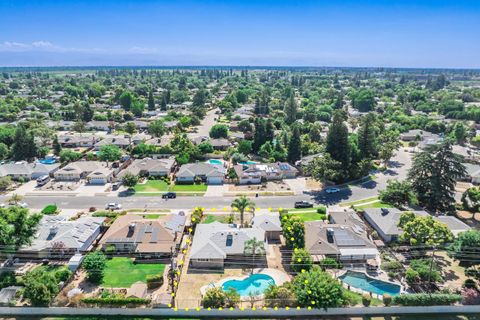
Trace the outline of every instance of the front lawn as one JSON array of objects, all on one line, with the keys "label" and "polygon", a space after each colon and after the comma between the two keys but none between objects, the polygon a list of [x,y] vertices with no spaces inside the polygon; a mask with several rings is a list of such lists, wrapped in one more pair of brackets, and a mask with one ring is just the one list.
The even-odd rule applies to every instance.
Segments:
[{"label": "front lawn", "polygon": [[134,189],[135,192],[144,192],[148,193],[163,192],[167,192],[169,188],[169,185],[163,180],[149,180],[144,183],[135,185],[133,189]]},{"label": "front lawn", "polygon": [[295,213],[292,214],[295,216],[297,216],[301,218],[303,222],[313,221],[320,220],[326,220],[326,216],[327,215],[318,213],[315,211],[311,211],[313,212]]},{"label": "front lawn", "polygon": [[209,224],[214,222],[217,221],[221,223],[226,223],[228,217],[225,215],[206,215],[206,216],[203,222],[205,224]]},{"label": "front lawn", "polygon": [[165,264],[134,264],[131,258],[116,257],[107,261],[104,277],[101,285],[105,287],[122,288],[128,288],[134,283],[138,281],[146,282],[147,275],[154,275],[163,274],[165,268]]},{"label": "front lawn", "polygon": [[354,206],[355,209],[362,210],[368,208],[393,208],[393,206],[387,203],[381,201],[377,201],[375,202],[369,203],[367,204]]},{"label": "front lawn", "polygon": [[171,190],[169,191],[178,192],[206,192],[207,190],[207,185],[203,184],[183,184],[175,185],[169,189]]}]

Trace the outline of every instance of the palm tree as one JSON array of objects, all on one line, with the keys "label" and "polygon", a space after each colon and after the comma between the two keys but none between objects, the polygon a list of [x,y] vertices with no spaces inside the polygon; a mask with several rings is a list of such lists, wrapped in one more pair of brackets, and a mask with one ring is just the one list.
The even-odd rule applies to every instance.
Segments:
[{"label": "palm tree", "polygon": [[265,254],[265,246],[263,241],[257,240],[255,237],[245,242],[244,247],[244,254],[247,255],[251,255],[252,257],[252,274],[255,264],[255,259],[256,255],[261,255]]},{"label": "palm tree", "polygon": [[9,198],[8,202],[11,204],[17,205],[23,198],[22,196],[15,193]]},{"label": "palm tree", "polygon": [[233,209],[237,209],[240,213],[241,227],[243,227],[244,223],[244,213],[247,208],[255,208],[255,203],[249,199],[245,196],[236,199],[232,202],[231,206]]}]

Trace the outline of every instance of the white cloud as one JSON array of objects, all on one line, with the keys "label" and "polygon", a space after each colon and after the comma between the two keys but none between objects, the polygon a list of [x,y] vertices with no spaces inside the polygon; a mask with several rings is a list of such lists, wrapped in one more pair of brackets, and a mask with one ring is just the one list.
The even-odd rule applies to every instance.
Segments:
[{"label": "white cloud", "polygon": [[50,48],[54,47],[52,43],[48,41],[36,41],[32,42],[32,47],[39,48]]},{"label": "white cloud", "polygon": [[106,50],[97,48],[83,48],[65,47],[53,44],[52,42],[43,40],[39,40],[29,43],[25,43],[10,41],[5,41],[2,43],[0,43],[0,52],[51,52],[60,53],[71,52],[94,53],[100,53],[107,52]]}]

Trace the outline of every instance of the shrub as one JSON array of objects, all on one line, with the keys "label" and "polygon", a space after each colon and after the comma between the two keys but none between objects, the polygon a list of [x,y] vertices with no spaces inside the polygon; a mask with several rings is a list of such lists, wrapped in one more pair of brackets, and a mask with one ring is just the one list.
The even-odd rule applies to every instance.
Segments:
[{"label": "shrub", "polygon": [[476,284],[475,280],[471,279],[466,279],[464,282],[463,287],[466,288],[471,288],[476,289]]},{"label": "shrub", "polygon": [[396,260],[392,260],[394,261],[389,261],[381,264],[381,269],[388,272],[389,271],[397,272],[403,269],[403,264],[400,262]]},{"label": "shrub", "polygon": [[150,303],[150,299],[136,298],[132,298],[134,297],[130,298],[85,298],[81,300],[83,303],[103,306],[104,305],[118,306],[133,305],[145,305]]},{"label": "shrub", "polygon": [[96,207],[90,207],[89,210],[89,212],[95,212],[96,211]]},{"label": "shrub", "polygon": [[465,288],[462,292],[462,303],[466,305],[475,305],[480,303],[480,295],[478,291],[476,289],[472,288]]},{"label": "shrub", "polygon": [[147,288],[150,289],[158,288],[162,286],[164,282],[164,279],[162,274],[158,274],[160,275],[148,275],[146,279],[147,284]]},{"label": "shrub", "polygon": [[55,272],[55,278],[59,280],[57,281],[61,281],[64,282],[68,280],[72,274],[72,273],[67,267],[63,267],[61,268]]},{"label": "shrub", "polygon": [[296,247],[292,256],[291,267],[293,271],[298,272],[302,272],[302,270],[309,271],[313,265],[313,261],[309,252],[305,249],[298,249]]},{"label": "shrub", "polygon": [[362,304],[366,307],[370,306],[372,298],[371,297],[368,293],[364,293],[362,296]]},{"label": "shrub", "polygon": [[0,289],[10,286],[16,285],[17,283],[16,278],[14,272],[9,271],[1,274],[0,275]]},{"label": "shrub", "polygon": [[42,209],[41,213],[47,215],[53,215],[58,213],[58,207],[54,204],[50,204],[48,205]]},{"label": "shrub", "polygon": [[384,294],[383,297],[383,301],[384,305],[388,307],[389,306],[391,305],[392,301],[392,297],[388,294]]},{"label": "shrub", "polygon": [[417,294],[402,294],[394,297],[393,303],[397,305],[408,306],[424,306],[447,305],[451,305],[461,301],[463,296],[456,294],[445,294],[441,293],[435,294],[419,293]]},{"label": "shrub", "polygon": [[290,307],[296,304],[295,294],[292,292],[292,288],[291,283],[287,282],[282,285],[283,286],[270,285],[264,292],[265,301],[267,306],[272,307],[284,307],[288,306]]},{"label": "shrub", "polygon": [[105,252],[108,254],[112,254],[116,252],[116,246],[112,244],[110,244],[106,246]]},{"label": "shrub", "polygon": [[326,215],[326,207],[322,206],[318,208],[317,209],[317,213],[324,215]]},{"label": "shrub", "polygon": [[103,253],[99,251],[95,251],[86,255],[85,259],[83,260],[82,267],[86,270],[87,276],[90,281],[94,283],[100,283],[103,278],[104,272],[106,265],[106,258]]},{"label": "shrub", "polygon": [[342,266],[336,259],[328,257],[327,257],[322,260],[321,260],[320,264],[323,269],[341,269],[342,267]]}]

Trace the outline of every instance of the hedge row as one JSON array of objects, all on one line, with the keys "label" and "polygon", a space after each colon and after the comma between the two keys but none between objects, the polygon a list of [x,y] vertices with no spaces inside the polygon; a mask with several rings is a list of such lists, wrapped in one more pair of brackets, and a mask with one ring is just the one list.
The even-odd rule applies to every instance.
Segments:
[{"label": "hedge row", "polygon": [[136,298],[85,298],[81,301],[87,304],[102,305],[114,305],[118,306],[131,305],[145,305],[150,303],[150,299]]},{"label": "hedge row", "polygon": [[399,295],[394,297],[393,303],[397,305],[408,306],[424,306],[447,305],[451,305],[461,301],[463,296],[455,294],[434,294],[420,293],[418,294],[405,294]]}]

